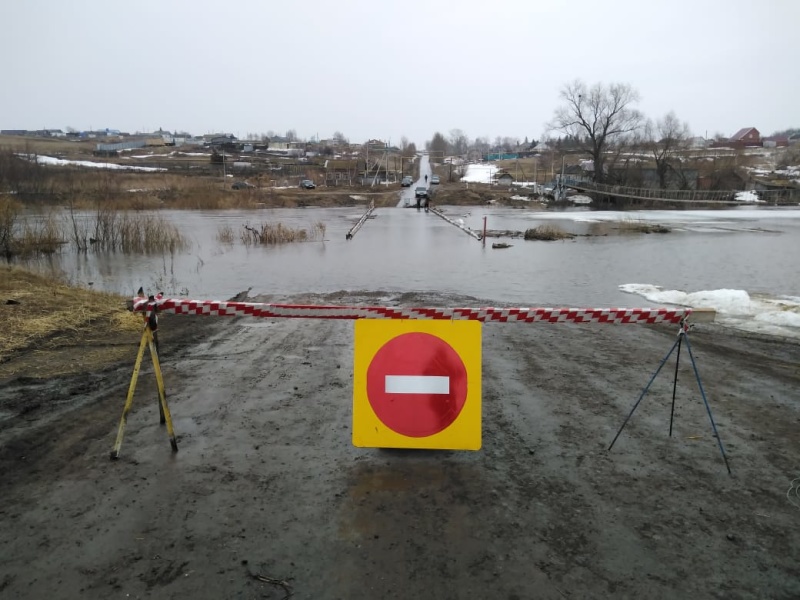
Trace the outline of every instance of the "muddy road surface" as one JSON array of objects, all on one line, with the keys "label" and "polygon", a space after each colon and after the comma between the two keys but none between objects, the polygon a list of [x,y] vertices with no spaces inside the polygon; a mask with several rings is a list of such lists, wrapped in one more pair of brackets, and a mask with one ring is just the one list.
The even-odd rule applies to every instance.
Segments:
[{"label": "muddy road surface", "polygon": [[[609,454],[606,449],[641,390],[675,340],[675,327],[487,324],[483,326],[483,448],[477,452],[360,449],[351,446],[353,321],[166,317],[162,319],[162,361],[180,452],[173,454],[158,416],[153,369],[144,368],[118,462],[109,460],[132,366],[52,381],[14,379],[0,387],[0,449],[1,485],[0,598],[297,598],[320,599],[433,598],[800,598],[800,506],[788,487],[800,474],[800,345],[728,332],[713,324],[697,326],[690,335],[697,363],[734,475],[727,475],[685,352],[678,380],[674,434],[668,435],[674,361],[667,364]],[[344,304],[477,305],[471,298],[339,294],[293,300]]]}]

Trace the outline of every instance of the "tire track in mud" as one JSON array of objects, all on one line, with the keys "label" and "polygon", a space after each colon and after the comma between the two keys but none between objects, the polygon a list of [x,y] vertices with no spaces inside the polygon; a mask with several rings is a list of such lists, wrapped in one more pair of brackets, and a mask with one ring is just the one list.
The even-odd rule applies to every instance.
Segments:
[{"label": "tire track in mud", "polygon": [[[224,597],[231,588],[256,590],[258,583],[241,577],[243,559],[257,565],[275,554],[292,557],[302,556],[309,541],[308,522],[321,527],[330,519],[329,503],[320,501],[320,486],[331,479],[336,454],[328,450],[350,442],[341,422],[349,413],[349,386],[351,367],[351,334],[347,323],[283,321],[265,330],[232,324],[207,343],[185,354],[167,373],[167,391],[178,390],[169,397],[181,451],[171,458],[158,427],[156,409],[143,404],[132,418],[123,449],[122,468],[109,478],[108,495],[128,511],[109,527],[100,523],[95,542],[119,550],[97,560],[93,577],[97,593],[115,591],[125,572],[132,591],[181,589],[185,593],[209,594],[208,585],[187,585],[187,578],[177,576],[173,565],[179,565],[184,576],[200,572],[216,573],[218,597]],[[135,484],[142,495],[132,503],[123,499],[124,489]],[[114,540],[140,540],[131,546]],[[178,523],[185,533],[173,538]],[[164,497],[180,501],[163,502]]]},{"label": "tire track in mud", "polygon": [[[197,345],[163,347],[166,386],[181,451],[171,455],[164,428],[159,426],[152,372],[143,373],[119,462],[107,460],[123,398],[115,391],[107,430],[98,417],[102,406],[80,409],[81,418],[53,448],[73,448],[71,458],[37,454],[30,469],[17,463],[1,510],[13,535],[2,542],[5,593],[22,598],[120,595],[164,597],[280,597],[280,591],[249,578],[247,571],[290,580],[297,598],[631,597],[712,596],[722,591],[790,598],[797,589],[797,542],[786,534],[797,516],[785,507],[785,469],[800,452],[791,428],[800,414],[790,369],[783,366],[759,379],[759,360],[749,367],[749,356],[769,357],[769,346],[727,339],[693,343],[726,440],[732,441],[739,478],[726,477],[712,438],[685,439],[697,430],[707,434],[707,418],[691,391],[692,379],[682,373],[680,438],[668,439],[664,425],[671,380],[656,390],[660,400],[645,400],[610,455],[604,449],[674,337],[652,328],[487,324],[483,329],[483,450],[476,452],[359,449],[351,446],[353,327],[351,322],[281,319],[274,321],[230,320]],[[787,366],[797,357],[797,350],[780,346]]]},{"label": "tire track in mud", "polygon": [[[540,565],[568,588],[593,582],[607,593],[635,593],[642,574],[661,587],[691,594],[701,589],[710,594],[721,581],[740,578],[749,568],[747,551],[740,545],[731,547],[731,540],[759,538],[773,548],[776,540],[787,540],[765,520],[755,525],[748,510],[739,504],[722,517],[717,510],[724,498],[741,497],[743,490],[768,511],[784,512],[777,493],[768,499],[762,488],[770,485],[765,475],[763,458],[746,450],[753,425],[764,420],[764,415],[729,427],[733,413],[727,403],[713,398],[741,398],[754,380],[762,383],[761,395],[772,394],[742,351],[741,342],[725,336],[713,343],[717,350],[711,355],[701,339],[693,348],[704,383],[711,395],[718,427],[729,448],[742,449],[740,472],[749,480],[745,485],[725,473],[696,384],[684,354],[679,380],[675,438],[667,437],[673,371],[667,365],[659,376],[665,383],[653,386],[610,454],[604,451],[647,380],[676,338],[659,328],[612,328],[595,332],[578,326],[555,330],[537,330],[535,337],[523,328],[513,328],[501,335],[498,356],[514,356],[500,374],[517,365],[518,376],[501,385],[498,394],[516,398],[497,416],[503,427],[516,432],[507,443],[513,455],[523,455],[525,448],[535,447],[536,469],[545,488],[553,482],[555,494],[549,501],[553,517],[564,524],[555,531],[584,532],[590,543],[578,538],[579,564],[589,561],[591,574],[577,582],[574,571]],[[754,592],[769,581],[763,574],[776,568],[763,553],[758,559],[759,573],[749,585]],[[717,578],[686,584],[695,569],[721,574]],[[768,379],[782,390],[785,371],[782,367]],[[485,361],[485,387],[492,379],[493,361]],[[685,545],[708,549],[687,559]],[[562,564],[570,564],[570,547],[561,552]],[[793,551],[784,544],[776,555],[785,556]],[[775,429],[786,420],[776,414]],[[724,555],[728,558],[722,566],[714,557]],[[568,522],[572,508],[581,515]],[[763,463],[754,469],[748,458]],[[570,508],[558,501],[559,492]],[[795,416],[800,403],[795,395]],[[492,339],[486,331],[485,347]],[[773,468],[781,463],[770,458]],[[620,392],[630,389],[629,398]],[[776,408],[787,403],[773,402]]]},{"label": "tire track in mud", "polygon": [[538,381],[553,379],[554,373],[535,357],[554,351],[550,341],[538,331],[532,332],[524,326],[503,325],[496,329],[491,326],[484,328],[484,384],[485,450],[508,485],[506,492],[511,495],[516,516],[513,525],[527,536],[517,542],[525,547],[532,564],[556,586],[569,586],[572,580],[592,580],[595,586],[606,586],[607,580],[593,573],[592,558],[597,554],[597,548],[591,539],[596,536],[596,516],[592,509],[592,500],[568,473],[574,466],[570,450],[576,442],[562,418],[564,411],[557,406],[550,406],[548,394],[539,385]]}]

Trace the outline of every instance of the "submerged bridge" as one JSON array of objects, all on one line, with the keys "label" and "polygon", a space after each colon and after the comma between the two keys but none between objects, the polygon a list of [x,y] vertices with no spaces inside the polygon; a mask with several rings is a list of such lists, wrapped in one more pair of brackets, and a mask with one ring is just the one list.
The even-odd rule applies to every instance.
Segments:
[{"label": "submerged bridge", "polygon": [[[756,202],[768,204],[786,204],[800,202],[800,188],[789,188],[761,191],[749,191],[733,190],[729,191],[709,190],[670,190],[647,188],[638,188],[615,185],[591,183],[565,183],[565,187],[589,194],[642,201],[655,201],[706,204],[751,204]],[[745,194],[751,198],[742,198]]]}]

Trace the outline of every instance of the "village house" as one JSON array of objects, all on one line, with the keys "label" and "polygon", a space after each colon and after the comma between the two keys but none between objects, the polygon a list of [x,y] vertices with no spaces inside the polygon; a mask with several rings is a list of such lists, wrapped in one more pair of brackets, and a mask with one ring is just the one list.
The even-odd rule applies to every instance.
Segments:
[{"label": "village house", "polygon": [[331,159],[325,161],[324,165],[325,171],[325,182],[327,186],[344,185],[352,185],[364,171],[364,161],[357,159]]},{"label": "village house", "polygon": [[738,148],[753,147],[758,147],[762,146],[762,142],[760,132],[754,127],[746,127],[748,128],[743,128],[736,132],[728,141],[723,144],[728,147]]}]

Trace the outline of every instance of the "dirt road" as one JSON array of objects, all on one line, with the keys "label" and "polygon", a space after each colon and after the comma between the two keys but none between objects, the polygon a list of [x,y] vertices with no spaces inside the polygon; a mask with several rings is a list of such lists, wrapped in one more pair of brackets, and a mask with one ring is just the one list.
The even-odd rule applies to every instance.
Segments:
[{"label": "dirt road", "polygon": [[[727,333],[714,325],[698,326],[691,334],[693,351],[735,476],[727,475],[685,354],[678,383],[675,435],[667,436],[674,363],[663,371],[610,454],[605,450],[646,382],[674,341],[674,327],[486,324],[483,328],[483,449],[477,453],[359,449],[350,445],[354,324],[350,321],[213,319],[174,317],[162,319],[162,361],[180,449],[174,456],[158,419],[152,371],[143,372],[119,461],[108,461],[132,366],[104,373],[51,381],[16,379],[0,387],[1,492],[0,595],[5,598],[283,598],[340,599],[415,598],[800,598],[800,511],[786,495],[792,479],[800,476],[800,345]],[[411,305],[476,305],[472,299],[405,295],[391,300]],[[337,295],[297,301],[380,304],[389,294]]]}]

